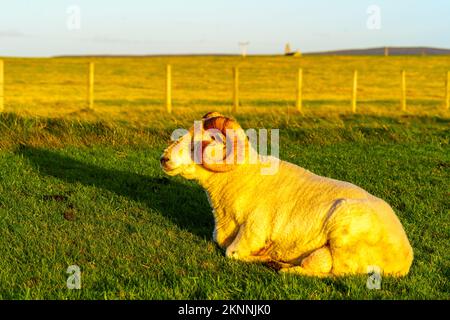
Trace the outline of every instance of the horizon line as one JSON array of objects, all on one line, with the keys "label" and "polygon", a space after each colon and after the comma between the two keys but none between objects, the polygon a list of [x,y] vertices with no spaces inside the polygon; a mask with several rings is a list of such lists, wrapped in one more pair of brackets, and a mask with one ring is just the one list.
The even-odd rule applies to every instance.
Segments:
[{"label": "horizon line", "polygon": [[[318,51],[308,51],[304,52],[297,50],[293,50],[292,53],[298,52],[301,55],[350,55],[348,56],[358,55],[362,56],[367,55],[378,55],[372,51],[389,49],[396,50],[422,50],[422,52],[412,53],[391,53],[388,55],[419,55],[425,53],[424,50],[431,50],[436,52],[429,52],[428,55],[450,55],[450,48],[426,46],[381,46],[377,47],[352,48],[342,49],[338,49]],[[231,57],[242,56],[242,54],[236,53],[224,53],[218,52],[216,53],[159,53],[151,54],[153,53],[131,54],[88,54],[64,54],[40,56],[16,56],[0,55],[1,58],[77,58],[90,57],[94,58],[107,57],[131,57],[140,58],[151,57],[190,56],[218,56]],[[253,54],[245,54],[249,57],[254,56],[286,56],[286,53],[257,53]],[[367,54],[358,54],[358,52],[372,52]]]}]

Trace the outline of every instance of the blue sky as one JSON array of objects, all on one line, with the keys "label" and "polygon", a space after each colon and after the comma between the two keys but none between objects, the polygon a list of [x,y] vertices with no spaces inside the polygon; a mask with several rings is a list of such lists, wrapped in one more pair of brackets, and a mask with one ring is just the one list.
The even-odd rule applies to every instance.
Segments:
[{"label": "blue sky", "polygon": [[[430,46],[450,48],[450,0],[376,0],[372,1],[360,0],[312,0],[308,1],[296,0],[167,0],[161,1],[129,0],[125,1],[107,0],[0,0],[0,56],[48,56],[66,54],[144,54],[239,53],[238,41],[249,41],[248,53],[253,54],[281,53],[286,42],[290,42],[292,48],[305,52],[351,48],[360,48],[378,46]],[[371,18],[366,9],[375,4],[380,11],[380,29],[369,29],[366,22]],[[80,11],[79,20],[67,9],[75,5]],[[79,28],[73,25],[73,21],[80,21]]]}]

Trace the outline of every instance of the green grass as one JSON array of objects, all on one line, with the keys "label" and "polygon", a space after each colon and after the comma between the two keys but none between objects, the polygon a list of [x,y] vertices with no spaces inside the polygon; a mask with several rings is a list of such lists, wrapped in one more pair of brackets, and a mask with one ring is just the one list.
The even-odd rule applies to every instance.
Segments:
[{"label": "green grass", "polygon": [[[307,299],[444,299],[450,298],[449,203],[450,159],[449,144],[449,122],[447,118],[420,116],[391,117],[361,116],[309,117],[292,114],[288,118],[275,114],[242,114],[237,117],[245,128],[280,128],[282,159],[290,161],[319,174],[355,183],[387,201],[393,206],[404,226],[415,252],[415,259],[409,275],[401,279],[383,278],[382,290],[367,290],[365,276],[325,279],[280,275],[262,265],[250,264],[225,259],[223,251],[212,242],[213,217],[204,193],[197,184],[178,178],[165,177],[159,167],[158,159],[173,129],[190,124],[201,115],[194,112],[181,118],[155,114],[153,123],[137,126],[124,122],[84,121],[22,117],[6,114],[0,115],[0,255],[0,298],[7,299]],[[67,267],[74,264],[80,266],[82,273],[82,290],[66,289]]]}]

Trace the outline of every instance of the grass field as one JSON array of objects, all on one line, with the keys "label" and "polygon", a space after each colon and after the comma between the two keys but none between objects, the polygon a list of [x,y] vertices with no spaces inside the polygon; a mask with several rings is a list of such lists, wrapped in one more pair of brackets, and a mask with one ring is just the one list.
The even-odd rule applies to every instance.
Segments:
[{"label": "grass field", "polygon": [[149,113],[148,121],[153,119],[152,113],[164,111],[165,87],[165,64],[172,64],[174,113],[178,114],[188,112],[193,109],[228,109],[232,102],[232,90],[233,84],[232,67],[240,66],[240,98],[242,107],[264,109],[277,107],[281,113],[294,112],[296,92],[296,77],[299,66],[303,69],[303,93],[305,114],[351,113],[352,79],[354,70],[358,70],[358,112],[368,114],[399,114],[401,94],[401,70],[406,70],[406,78],[408,113],[416,114],[439,115],[445,114],[445,82],[450,66],[450,56],[411,56],[379,57],[307,56],[300,58],[276,56],[257,56],[244,59],[231,56],[206,56],[190,57],[175,56],[169,57],[134,58],[91,58],[23,59],[5,58],[5,107],[7,111],[28,115],[53,116],[78,114],[86,105],[87,62],[95,61],[95,104],[97,116],[141,122],[144,113]]},{"label": "grass field", "polygon": [[[450,299],[449,201],[450,183],[449,114],[443,108],[443,83],[446,70],[450,68],[450,57],[306,57],[299,60],[276,57],[251,57],[244,61],[234,57],[163,57],[139,59],[97,59],[96,111],[83,111],[85,100],[85,59],[5,59],[5,88],[6,112],[0,115],[0,299],[308,299]],[[402,279],[383,278],[381,290],[367,290],[365,276],[325,279],[280,275],[264,266],[230,261],[212,241],[213,217],[204,193],[196,183],[164,176],[157,161],[174,128],[189,126],[207,110],[227,111],[231,98],[231,66],[240,63],[243,107],[236,117],[244,128],[280,128],[280,157],[322,175],[355,183],[391,204],[402,222],[414,249],[415,259],[409,275]],[[174,67],[174,115],[163,113],[164,67],[169,60]],[[403,67],[411,72],[409,110],[406,114],[399,112],[397,77]],[[305,115],[294,113],[295,69],[300,65],[305,69]],[[350,115],[351,75],[354,68],[360,70],[361,114]],[[79,265],[82,272],[82,290],[67,290],[68,265]],[[288,77],[282,71],[294,70]]]}]

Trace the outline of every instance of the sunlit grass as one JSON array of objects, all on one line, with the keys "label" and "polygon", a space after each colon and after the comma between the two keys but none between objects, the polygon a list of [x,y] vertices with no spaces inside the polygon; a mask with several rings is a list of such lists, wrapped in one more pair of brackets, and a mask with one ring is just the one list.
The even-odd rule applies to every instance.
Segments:
[{"label": "sunlit grass", "polygon": [[230,109],[232,102],[232,68],[238,65],[240,69],[240,84],[241,112],[245,113],[255,108],[264,113],[269,107],[277,109],[268,111],[282,113],[295,112],[296,78],[298,67],[303,69],[304,114],[320,115],[333,113],[342,114],[351,112],[352,80],[353,70],[359,70],[358,93],[358,114],[400,115],[400,71],[407,70],[407,86],[408,114],[449,115],[445,108],[445,82],[447,72],[450,68],[450,56],[422,57],[417,56],[397,57],[377,57],[305,56],[300,58],[276,56],[249,57],[244,59],[240,57],[173,57],[125,58],[107,58],[5,59],[5,102],[7,111],[44,116],[66,116],[86,107],[87,65],[89,61],[95,61],[95,108],[98,115],[126,119],[134,113],[141,117],[143,109],[150,114],[164,110],[165,88],[165,65],[171,63],[173,76],[173,106],[175,114],[182,113],[184,108],[191,110]]},{"label": "sunlit grass", "polygon": [[[48,298],[127,299],[373,299],[448,299],[450,260],[448,245],[450,230],[448,193],[450,159],[449,144],[449,113],[443,109],[443,79],[450,64],[450,57],[304,57],[300,59],[280,57],[251,57],[245,60],[235,57],[157,57],[133,59],[96,59],[96,110],[86,110],[86,81],[87,59],[6,59],[5,70],[6,111],[0,115],[0,298],[39,299]],[[205,195],[199,186],[178,177],[167,178],[160,169],[158,160],[174,129],[189,126],[207,112],[214,109],[230,116],[232,79],[231,67],[240,64],[242,108],[234,115],[244,128],[280,128],[280,157],[322,175],[355,183],[389,202],[402,222],[414,248],[415,258],[410,274],[402,279],[383,278],[382,290],[367,290],[365,276],[325,279],[278,275],[266,267],[228,260],[212,241],[213,218]],[[166,63],[173,64],[174,86],[174,111],[170,116],[164,109],[164,72]],[[295,111],[295,73],[300,65],[304,70],[304,113]],[[82,269],[82,290],[71,291],[66,288],[67,266],[77,264]],[[358,115],[350,114],[351,78],[353,68],[359,70],[360,84]],[[408,70],[408,111],[399,112],[399,75],[402,68]]]}]

